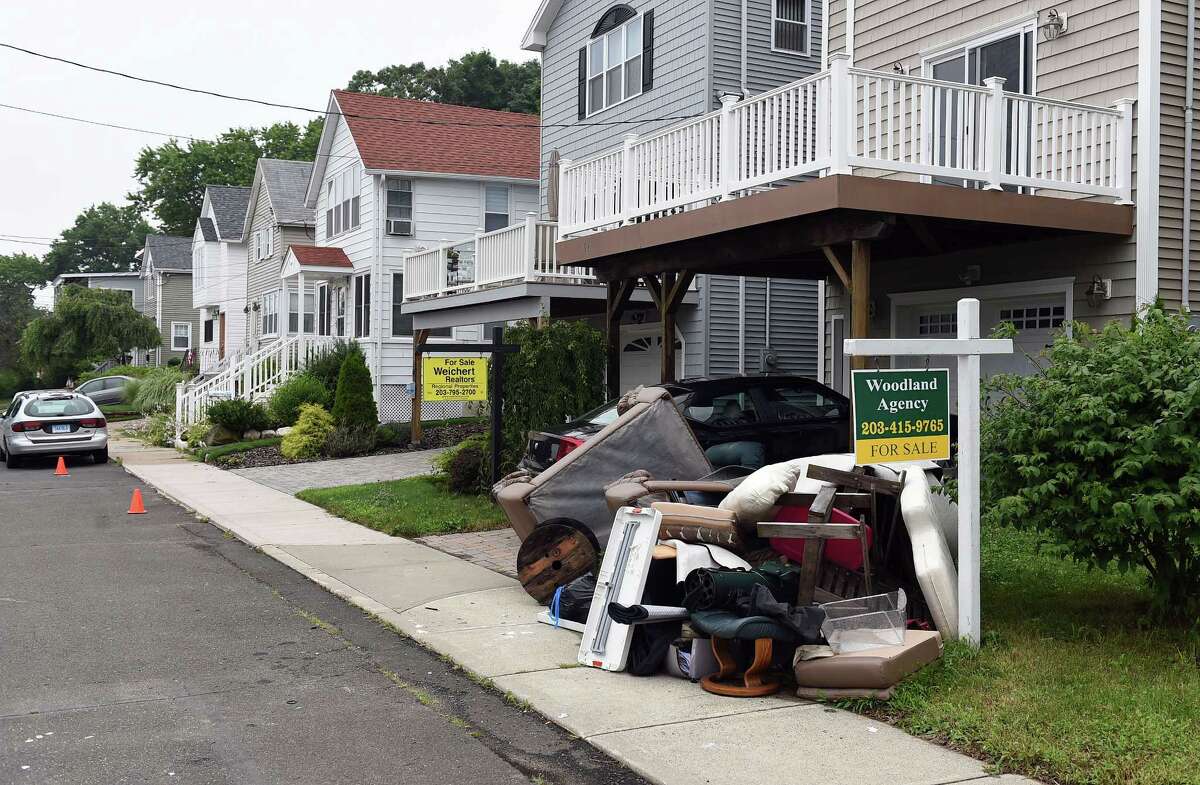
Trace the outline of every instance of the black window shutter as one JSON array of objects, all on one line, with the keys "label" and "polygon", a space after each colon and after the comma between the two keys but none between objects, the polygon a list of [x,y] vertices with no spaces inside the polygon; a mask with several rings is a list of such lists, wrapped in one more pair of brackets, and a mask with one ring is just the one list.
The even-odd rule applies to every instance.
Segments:
[{"label": "black window shutter", "polygon": [[586,47],[579,50],[578,65],[578,85],[577,89],[578,111],[578,119],[582,120],[586,117],[587,111],[587,49]]},{"label": "black window shutter", "polygon": [[642,64],[643,92],[649,91],[652,87],[653,81],[653,44],[654,22],[654,10],[649,10],[644,13],[643,24],[643,60]]}]

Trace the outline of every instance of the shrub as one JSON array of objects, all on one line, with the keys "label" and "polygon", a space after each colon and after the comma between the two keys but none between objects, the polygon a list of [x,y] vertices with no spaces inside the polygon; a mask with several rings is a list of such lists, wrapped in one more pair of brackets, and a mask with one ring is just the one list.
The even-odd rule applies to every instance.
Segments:
[{"label": "shrub", "polygon": [[338,458],[362,455],[373,450],[376,443],[374,430],[354,427],[336,426],[329,434],[326,439],[323,452],[327,457]]},{"label": "shrub", "polygon": [[376,431],[376,445],[380,447],[407,447],[411,442],[411,425],[407,423],[390,422],[381,424]]},{"label": "shrub", "polygon": [[182,434],[182,438],[190,449],[195,449],[201,446],[205,437],[211,428],[211,423],[206,420],[202,420],[188,427]]},{"label": "shrub", "polygon": [[336,423],[343,427],[368,429],[372,432],[378,427],[378,413],[373,395],[373,388],[371,376],[362,353],[356,346],[347,355],[342,365],[337,384],[333,407],[331,413]]},{"label": "shrub", "polygon": [[317,379],[325,389],[331,400],[336,389],[342,364],[350,352],[358,349],[357,345],[349,341],[337,341],[324,352],[309,360],[305,368],[305,374]]},{"label": "shrub", "polygon": [[276,425],[285,426],[294,425],[299,415],[299,409],[302,404],[308,403],[329,407],[330,394],[319,379],[306,373],[302,373],[291,377],[276,388],[270,400],[269,412]]},{"label": "shrub", "polygon": [[1200,381],[1196,371],[1200,354],[1200,333],[1190,332],[1186,316],[1169,314],[1156,304],[1127,327],[1113,322],[1098,333],[1081,324],[1074,325],[1074,336],[1059,336],[1044,353],[1046,361],[1033,376],[997,375],[987,382],[982,428],[983,508],[987,522],[1035,529],[1069,556],[1094,567],[1145,568],[1160,611],[1194,614],[1200,607],[1200,456]]},{"label": "shrub", "polygon": [[185,380],[183,376],[177,369],[159,368],[151,371],[129,383],[125,388],[126,399],[133,408],[146,415],[162,412],[174,412],[175,402],[175,385]]},{"label": "shrub", "polygon": [[270,416],[263,404],[255,403],[241,399],[229,399],[211,403],[207,410],[207,417],[213,424],[221,426],[240,436],[251,429],[260,431],[270,426]]},{"label": "shrub", "polygon": [[527,432],[559,424],[600,405],[604,400],[603,371],[605,362],[602,333],[583,322],[558,320],[540,329],[526,322],[505,329],[505,343],[520,345],[520,352],[507,355],[504,361],[504,383],[502,463],[505,468],[513,467],[525,451]]},{"label": "shrub", "polygon": [[133,378],[140,378],[145,376],[157,369],[149,366],[138,366],[122,365],[113,367],[103,371],[87,371],[80,374],[75,381],[77,385],[94,378],[117,375],[122,376],[127,376]]},{"label": "shrub", "polygon": [[0,399],[10,399],[16,392],[36,386],[36,379],[31,375],[26,373],[19,367],[15,369],[0,369]]},{"label": "shrub", "polygon": [[490,439],[485,435],[475,435],[444,451],[435,458],[434,465],[438,473],[445,475],[448,489],[455,493],[466,494],[475,494],[486,493],[490,485]]},{"label": "shrub", "polygon": [[319,456],[327,438],[334,427],[333,417],[322,407],[315,404],[302,404],[300,408],[300,416],[290,432],[284,436],[279,450],[287,459],[314,458]]}]

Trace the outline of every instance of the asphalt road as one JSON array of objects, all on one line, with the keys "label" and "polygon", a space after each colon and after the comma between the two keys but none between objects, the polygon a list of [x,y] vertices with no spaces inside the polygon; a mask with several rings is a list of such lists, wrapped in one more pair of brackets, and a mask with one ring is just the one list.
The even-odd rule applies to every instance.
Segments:
[{"label": "asphalt road", "polygon": [[126,515],[135,480],[116,465],[95,466],[86,458],[69,462],[70,477],[55,478],[51,461],[0,471],[0,783],[92,783],[369,784],[380,783],[579,783],[605,785],[641,783],[641,778],[531,712],[524,712],[324,590],[145,489],[146,516]]}]

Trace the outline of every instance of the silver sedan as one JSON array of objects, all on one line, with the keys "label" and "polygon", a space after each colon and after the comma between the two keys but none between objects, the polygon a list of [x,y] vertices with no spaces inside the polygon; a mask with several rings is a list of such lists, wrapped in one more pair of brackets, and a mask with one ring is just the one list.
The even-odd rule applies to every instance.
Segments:
[{"label": "silver sedan", "polygon": [[90,454],[97,464],[108,461],[108,436],[106,419],[96,404],[86,396],[70,392],[55,391],[29,393],[16,397],[4,414],[0,426],[0,453],[8,468],[16,468],[24,457]]}]

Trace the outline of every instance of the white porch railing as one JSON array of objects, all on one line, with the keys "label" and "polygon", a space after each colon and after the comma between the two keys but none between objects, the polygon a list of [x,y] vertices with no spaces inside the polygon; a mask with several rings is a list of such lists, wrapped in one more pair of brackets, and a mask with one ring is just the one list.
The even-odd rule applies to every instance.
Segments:
[{"label": "white porch railing", "polygon": [[539,221],[531,213],[524,221],[498,230],[477,235],[473,239],[456,243],[445,242],[431,249],[412,253],[405,257],[404,301],[454,294],[523,281],[553,281],[580,283],[595,281],[590,268],[580,267],[557,268],[555,254],[557,227],[556,223]]},{"label": "white porch railing", "polygon": [[177,385],[175,422],[177,439],[181,437],[184,430],[205,418],[209,405],[218,400],[236,398],[251,400],[264,395],[292,375],[305,368],[310,360],[329,350],[339,338],[306,334],[280,339],[252,354],[242,357],[212,377],[198,383]]},{"label": "white porch railing", "polygon": [[722,109],[645,136],[628,135],[621,146],[579,161],[560,161],[559,233],[563,236],[649,219],[665,213],[693,208],[799,177],[849,173],[918,176],[990,189],[1021,187],[1074,196],[1102,196],[1131,202],[1132,99],[1124,99],[1106,108],[1003,91],[1004,79],[988,79],[983,87],[850,67],[846,55],[832,55],[831,69],[746,99],[723,98]]}]

